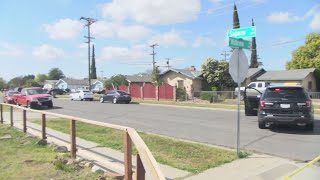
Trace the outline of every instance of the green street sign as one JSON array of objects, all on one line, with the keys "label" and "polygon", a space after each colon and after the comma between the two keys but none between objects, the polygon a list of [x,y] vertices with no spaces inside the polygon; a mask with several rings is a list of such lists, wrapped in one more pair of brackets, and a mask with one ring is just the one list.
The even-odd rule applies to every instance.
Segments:
[{"label": "green street sign", "polygon": [[242,28],[232,29],[228,31],[228,37],[238,38],[251,37],[255,37],[256,35],[256,27],[254,26],[250,27],[248,27]]},{"label": "green street sign", "polygon": [[239,48],[247,49],[251,49],[251,42],[246,40],[233,38],[229,37],[229,45],[230,47]]}]

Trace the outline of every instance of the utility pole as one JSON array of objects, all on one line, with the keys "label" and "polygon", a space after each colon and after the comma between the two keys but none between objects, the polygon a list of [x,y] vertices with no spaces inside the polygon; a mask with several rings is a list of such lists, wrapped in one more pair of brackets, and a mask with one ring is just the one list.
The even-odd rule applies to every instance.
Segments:
[{"label": "utility pole", "polygon": [[155,59],[155,54],[156,54],[154,50],[155,50],[155,46],[158,46],[158,44],[153,44],[149,46],[153,48],[151,49],[153,49],[152,54],[149,54],[153,56],[153,63],[152,61],[153,67],[153,72],[155,69],[155,62],[156,64]]},{"label": "utility pole", "polygon": [[97,21],[98,20],[92,19],[94,18],[85,17],[81,17],[80,20],[84,20],[87,21],[85,25],[86,27],[87,25],[88,31],[88,36],[83,36],[86,38],[87,38],[88,41],[84,43],[88,43],[88,74],[89,72],[88,76],[89,86],[89,90],[91,90],[91,80],[90,65],[90,49],[91,39],[95,39],[94,38],[90,36],[90,27],[93,23]]},{"label": "utility pole", "polygon": [[231,55],[229,54],[231,53],[227,53],[226,49],[223,53],[220,54],[224,56],[224,60],[227,61],[227,56]]},{"label": "utility pole", "polygon": [[170,58],[166,58],[167,62],[166,61],[167,66],[166,66],[168,69],[169,70],[171,66],[170,65]]},{"label": "utility pole", "polygon": [[104,77],[103,78],[104,72],[103,70],[100,71],[102,80]]}]

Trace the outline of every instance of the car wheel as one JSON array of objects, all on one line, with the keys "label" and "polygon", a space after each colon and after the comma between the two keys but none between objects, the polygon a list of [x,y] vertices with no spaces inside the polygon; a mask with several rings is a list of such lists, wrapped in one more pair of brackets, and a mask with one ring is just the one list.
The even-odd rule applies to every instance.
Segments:
[{"label": "car wheel", "polygon": [[266,129],[265,122],[263,121],[258,121],[258,127],[261,129]]},{"label": "car wheel", "polygon": [[311,131],[313,131],[314,127],[314,124],[312,123],[306,125],[306,130]]},{"label": "car wheel", "polygon": [[129,104],[131,102],[129,101],[125,101],[126,104]]},{"label": "car wheel", "polygon": [[117,98],[114,97],[112,101],[113,104],[117,104]]},{"label": "car wheel", "polygon": [[99,103],[104,103],[104,101],[103,97],[100,97],[99,101],[101,102]]},{"label": "car wheel", "polygon": [[93,101],[93,98],[91,98],[90,101]]}]

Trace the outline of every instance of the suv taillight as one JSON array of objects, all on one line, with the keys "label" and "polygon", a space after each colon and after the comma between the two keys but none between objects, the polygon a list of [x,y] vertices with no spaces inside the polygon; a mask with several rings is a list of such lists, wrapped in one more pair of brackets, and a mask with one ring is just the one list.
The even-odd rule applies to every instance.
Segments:
[{"label": "suv taillight", "polygon": [[260,107],[263,107],[261,108],[265,107],[265,101],[264,100],[260,100]]},{"label": "suv taillight", "polygon": [[311,100],[307,100],[306,103],[306,107],[311,107]]}]

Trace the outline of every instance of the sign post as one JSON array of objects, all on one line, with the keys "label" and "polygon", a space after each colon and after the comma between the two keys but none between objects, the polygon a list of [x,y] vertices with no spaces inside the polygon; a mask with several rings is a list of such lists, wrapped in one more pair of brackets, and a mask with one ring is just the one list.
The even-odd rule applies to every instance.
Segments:
[{"label": "sign post", "polygon": [[248,60],[243,50],[241,49],[234,49],[230,60],[229,67],[229,72],[234,81],[237,82],[238,86],[238,92],[237,103],[238,107],[237,118],[237,153],[239,157],[240,149],[240,85],[244,80],[245,79],[248,72]]}]

